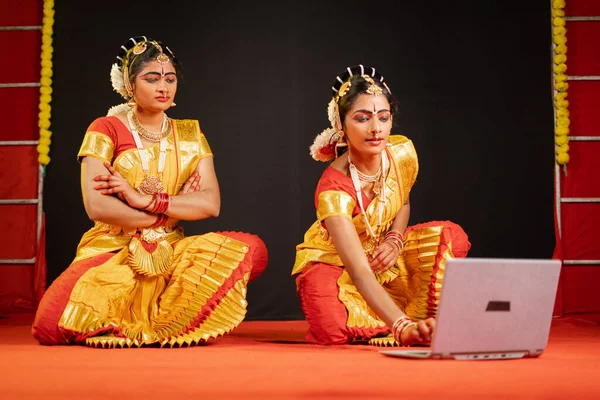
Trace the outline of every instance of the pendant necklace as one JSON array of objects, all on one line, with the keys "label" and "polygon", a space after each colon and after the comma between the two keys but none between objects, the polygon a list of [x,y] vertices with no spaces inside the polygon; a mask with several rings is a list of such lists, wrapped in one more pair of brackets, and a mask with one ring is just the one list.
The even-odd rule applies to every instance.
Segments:
[{"label": "pendant necklace", "polygon": [[[154,176],[150,174],[148,155],[147,151],[143,147],[136,125],[133,120],[133,111],[129,111],[127,115],[132,135],[136,144],[141,161],[145,177],[137,189],[140,193],[151,195],[165,191],[161,180],[159,176]],[[167,143],[166,136],[164,136],[160,139],[159,150],[158,175],[162,174],[165,166],[166,158],[166,151]],[[163,123],[163,131],[167,130],[164,125],[168,124],[168,120],[165,115],[165,119]]]},{"label": "pendant necklace", "polygon": [[[365,210],[362,197],[362,190],[360,184],[360,172],[351,161],[350,154],[348,154],[349,170],[354,186],[361,211],[365,221],[368,233],[372,238],[376,237],[375,231],[370,223]],[[382,222],[385,202],[386,186],[384,182],[380,187],[380,192],[377,196],[377,201],[379,202],[378,215],[378,222],[376,228],[379,232]],[[383,171],[387,170],[389,162],[386,151],[383,151],[381,155],[381,165],[379,171],[374,175],[372,177],[379,175],[379,179],[385,179],[385,175]]]}]

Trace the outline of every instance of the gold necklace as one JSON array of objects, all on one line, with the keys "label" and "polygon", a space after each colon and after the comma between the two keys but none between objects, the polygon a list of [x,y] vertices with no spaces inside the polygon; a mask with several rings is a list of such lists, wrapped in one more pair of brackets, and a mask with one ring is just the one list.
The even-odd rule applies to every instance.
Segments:
[{"label": "gold necklace", "polygon": [[[149,164],[148,155],[142,144],[139,133],[137,130],[133,121],[134,115],[133,111],[129,111],[127,115],[128,121],[130,125],[132,135],[136,144],[144,173],[144,178],[137,190],[141,193],[151,195],[165,191],[160,177],[151,175]],[[161,175],[165,167],[166,159],[167,140],[164,138],[160,140],[159,151],[158,174]]]},{"label": "gold necklace", "polygon": [[[368,242],[365,249],[368,253],[374,251],[376,243],[378,243],[380,236],[384,210],[386,199],[386,186],[384,185],[381,189],[381,194],[377,199],[377,224],[374,230],[372,227],[364,207],[362,196],[362,190],[360,185],[360,181],[357,168],[350,160],[350,156],[348,153],[349,170],[356,193],[358,203],[365,222],[369,238]],[[389,161],[386,151],[382,152],[381,167],[381,171],[387,171],[389,165]],[[382,172],[383,179],[385,180],[385,174]]]},{"label": "gold necklace", "polygon": [[143,126],[137,117],[136,113],[134,111],[132,114],[132,120],[133,124],[140,135],[140,136],[149,141],[157,142],[169,135],[171,133],[172,129],[171,123],[166,114],[164,116],[162,131],[159,133],[155,133],[148,130]]},{"label": "gold necklace", "polygon": [[380,178],[382,170],[381,171],[381,166],[380,166],[377,172],[373,175],[369,175],[362,173],[357,167],[357,172],[360,180],[363,181],[370,182],[374,182],[378,180]]},{"label": "gold necklace", "polygon": [[349,154],[348,156],[349,167],[352,166],[356,172],[358,177],[360,181],[362,181],[370,183],[374,183],[373,188],[373,193],[377,196],[381,191],[381,187],[382,183],[381,182],[382,171],[381,164],[378,170],[374,175],[368,175],[361,172],[352,162]]}]

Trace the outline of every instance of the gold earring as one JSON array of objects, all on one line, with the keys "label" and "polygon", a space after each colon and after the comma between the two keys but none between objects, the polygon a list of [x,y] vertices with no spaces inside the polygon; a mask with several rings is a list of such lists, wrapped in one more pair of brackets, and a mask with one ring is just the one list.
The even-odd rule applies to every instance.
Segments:
[{"label": "gold earring", "polygon": [[348,146],[347,142],[344,140],[343,139],[343,132],[340,132],[339,137],[340,135],[340,140],[337,141],[335,145],[335,157],[336,159],[339,157],[340,153],[340,149]]},{"label": "gold earring", "polygon": [[131,85],[127,79],[125,82],[127,97],[129,97],[127,104],[129,107],[133,108],[136,104],[134,96],[133,89],[131,86]]}]

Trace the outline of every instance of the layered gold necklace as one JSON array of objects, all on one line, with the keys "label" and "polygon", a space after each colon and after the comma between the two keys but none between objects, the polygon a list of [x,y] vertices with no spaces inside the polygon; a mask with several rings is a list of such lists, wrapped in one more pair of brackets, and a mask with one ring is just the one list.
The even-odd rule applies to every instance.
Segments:
[{"label": "layered gold necklace", "polygon": [[172,126],[170,121],[165,112],[161,132],[159,133],[152,132],[146,129],[141,123],[137,117],[136,113],[132,111],[132,116],[131,120],[135,128],[141,137],[149,141],[158,142],[162,139],[168,136],[172,131]]},{"label": "layered gold necklace", "polygon": [[[381,189],[381,182],[382,170],[381,165],[377,172],[373,175],[369,175],[362,173],[357,167],[356,170],[357,174],[360,181],[362,181],[370,183],[374,183],[373,188],[373,192],[376,196],[380,193]],[[349,156],[348,158],[349,164],[352,164],[354,166],[350,160]]]},{"label": "layered gold necklace", "polygon": [[160,177],[164,169],[166,161],[166,156],[167,142],[166,135],[156,141],[160,141],[159,148],[158,174],[156,176],[151,174],[150,172],[148,151],[144,148],[140,138],[142,136],[147,139],[151,140],[142,135],[135,123],[135,115],[132,110],[128,112],[127,116],[132,135],[136,144],[144,173],[144,178],[137,190],[141,193],[151,195],[165,191]]},{"label": "layered gold necklace", "polygon": [[376,184],[380,184],[378,190],[382,194],[376,193],[375,199],[378,203],[377,216],[377,224],[374,229],[369,221],[363,202],[361,185],[360,184],[361,180],[366,180],[360,178],[360,172],[352,162],[350,158],[350,154],[348,154],[348,166],[351,177],[356,193],[357,198],[366,226],[369,238],[365,245],[365,251],[369,256],[376,249],[380,238],[379,234],[382,225],[384,208],[386,200],[386,194],[385,175],[384,171],[387,171],[389,164],[387,153],[384,150],[381,155],[381,167],[375,175],[371,175],[361,174],[371,180],[377,177]]}]

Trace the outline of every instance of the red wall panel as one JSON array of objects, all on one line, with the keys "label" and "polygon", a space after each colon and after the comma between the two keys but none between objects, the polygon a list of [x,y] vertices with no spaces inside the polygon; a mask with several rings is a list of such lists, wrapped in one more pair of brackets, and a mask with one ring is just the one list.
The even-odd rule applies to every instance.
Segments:
[{"label": "red wall panel", "polygon": [[0,89],[0,110],[2,110],[3,125],[0,131],[0,140],[38,140],[39,136],[38,122],[39,104],[39,88],[31,87],[33,88],[4,88]]},{"label": "red wall panel", "polygon": [[[3,58],[3,62],[0,62],[0,83],[31,82],[39,82],[40,78],[41,31],[0,31],[0,48],[4,54]],[[9,60],[14,60],[11,62],[6,62]]]},{"label": "red wall panel", "polygon": [[38,195],[37,193],[39,165],[37,159],[38,154],[35,146],[0,146],[0,163],[3,167],[0,170],[0,199],[35,199]]},{"label": "red wall panel", "polygon": [[24,264],[8,265],[0,265],[0,315],[15,312],[22,312],[33,311],[35,303],[33,293],[34,269],[33,265]]},{"label": "red wall panel", "polygon": [[567,31],[566,35],[567,39],[567,75],[600,75],[600,52],[598,52],[598,41],[600,37],[600,22],[584,21],[579,22],[573,21],[567,23],[566,27]]},{"label": "red wall panel", "polygon": [[43,8],[43,0],[0,0],[0,26],[36,26],[42,24]]},{"label": "red wall panel", "polygon": [[[569,143],[570,149],[570,160],[567,166],[567,176],[563,176],[561,180],[561,195],[564,197],[600,197],[600,142],[588,142],[572,141]],[[600,203],[597,210],[600,212]]]},{"label": "red wall panel", "polygon": [[[0,47],[5,56],[0,65],[0,83],[21,83],[40,82],[41,30],[17,30],[15,31],[0,31]],[[0,171],[0,199],[28,199],[37,198],[38,173],[37,152],[35,146],[1,146],[0,151],[0,162],[3,167]],[[31,205],[0,205],[0,258],[5,259],[33,258],[36,254],[37,216],[37,204]],[[37,127],[38,115],[39,89],[35,88],[0,88],[0,109],[2,109],[3,126],[0,130],[0,140],[36,140],[39,136]],[[35,309],[34,288],[36,277],[33,265],[23,264],[9,265],[0,263],[0,315],[13,312],[30,312]],[[42,26],[43,0],[0,0],[0,26]],[[39,268],[45,268],[45,258],[42,251],[42,262]],[[45,274],[40,270],[38,274],[42,279]]]},{"label": "red wall panel", "polygon": [[597,0],[566,0],[565,13],[568,16],[600,16],[600,2]]},{"label": "red wall panel", "polygon": [[[564,259],[600,259],[600,233],[598,229],[600,222],[600,203],[563,203],[561,207],[562,237],[562,246]],[[600,197],[600,143],[570,141],[570,161],[567,165],[568,175],[561,178],[561,196],[566,197]],[[564,266],[561,278],[561,297],[563,314],[592,313],[600,313],[600,298],[597,294],[597,283],[600,279],[600,265],[592,266]],[[569,21],[567,25],[567,74],[572,76],[577,75],[600,75],[600,53],[597,46],[600,41],[600,22],[588,21]],[[570,81],[569,93],[571,128],[571,136],[600,136],[600,116],[598,105],[600,97],[600,81]],[[566,16],[600,16],[600,0],[567,0],[565,10]]]},{"label": "red wall panel", "polygon": [[[600,98],[600,81],[570,81],[569,86],[568,95],[570,119],[571,122],[570,127],[571,135],[578,136],[600,136],[600,109],[597,102]],[[600,34],[598,38],[600,43]]]},{"label": "red wall panel", "polygon": [[3,226],[0,230],[0,259],[28,259],[34,257],[36,248],[37,212],[37,205],[28,205],[0,205],[0,226]]},{"label": "red wall panel", "polygon": [[565,266],[562,271],[561,280],[563,295],[563,309],[565,314],[590,313],[596,313],[600,312],[600,296],[598,296],[598,282],[600,282],[600,265],[594,266]]},{"label": "red wall panel", "polygon": [[596,203],[567,203],[562,205],[562,243],[564,260],[600,260],[600,231],[598,228],[600,225],[600,204]]}]

